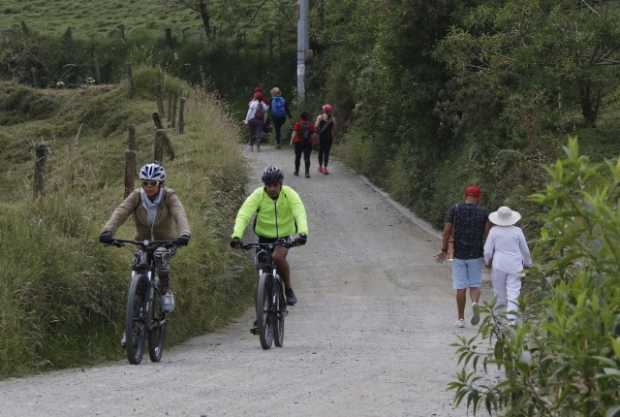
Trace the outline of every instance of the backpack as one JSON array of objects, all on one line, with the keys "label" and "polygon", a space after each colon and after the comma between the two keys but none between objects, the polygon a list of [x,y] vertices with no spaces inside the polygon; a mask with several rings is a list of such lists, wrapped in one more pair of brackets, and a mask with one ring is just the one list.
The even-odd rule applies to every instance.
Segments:
[{"label": "backpack", "polygon": [[264,121],[264,110],[262,101],[259,100],[257,104],[256,110],[255,112],[254,119]]},{"label": "backpack", "polygon": [[277,96],[272,98],[271,105],[271,112],[272,116],[280,118],[282,117],[286,117],[286,102],[284,98],[280,96]]},{"label": "backpack", "polygon": [[306,144],[310,142],[311,138],[310,123],[308,122],[303,122],[305,123],[301,123],[301,133],[300,131],[301,142],[305,143]]}]

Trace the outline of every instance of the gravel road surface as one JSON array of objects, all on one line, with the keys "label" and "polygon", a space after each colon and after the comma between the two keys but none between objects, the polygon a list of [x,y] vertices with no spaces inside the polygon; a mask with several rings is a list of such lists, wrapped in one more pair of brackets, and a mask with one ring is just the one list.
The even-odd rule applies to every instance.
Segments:
[{"label": "gravel road surface", "polygon": [[[310,233],[308,246],[292,249],[289,256],[294,287],[300,303],[287,316],[284,347],[263,351],[257,338],[249,333],[253,317],[252,308],[236,322],[218,332],[195,338],[166,352],[161,363],[152,365],[146,357],[141,366],[131,366],[125,361],[106,363],[93,368],[68,370],[0,382],[0,417],[71,416],[210,416],[365,417],[435,417],[466,416],[465,409],[451,407],[452,393],[445,388],[456,372],[453,347],[457,334],[474,335],[471,326],[461,330],[454,329],[455,304],[448,266],[435,264],[432,257],[439,249],[439,240],[412,223],[383,196],[336,161],[331,168],[332,176],[317,173],[315,154],[311,179],[292,176],[293,157],[290,150],[276,151],[267,147],[262,152],[248,154],[255,175],[250,190],[257,186],[261,171],[268,163],[277,163],[285,172],[285,181],[299,192],[308,210]],[[172,316],[171,324],[183,318]]]}]

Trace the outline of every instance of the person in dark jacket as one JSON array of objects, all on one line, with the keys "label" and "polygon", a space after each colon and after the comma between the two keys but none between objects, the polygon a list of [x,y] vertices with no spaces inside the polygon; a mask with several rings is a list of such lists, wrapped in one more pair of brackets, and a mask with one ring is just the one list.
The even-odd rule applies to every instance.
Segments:
[{"label": "person in dark jacket", "polygon": [[442,263],[447,257],[449,240],[453,237],[454,245],[454,259],[452,265],[452,271],[453,287],[456,291],[457,310],[458,316],[456,326],[460,328],[464,327],[464,313],[466,302],[466,293],[469,288],[473,314],[471,320],[472,325],[478,324],[480,319],[479,304],[480,292],[483,264],[483,246],[490,227],[487,210],[479,206],[481,191],[477,185],[470,185],[464,189],[464,203],[459,203],[451,207],[447,214],[444,227],[441,252],[435,258]]}]

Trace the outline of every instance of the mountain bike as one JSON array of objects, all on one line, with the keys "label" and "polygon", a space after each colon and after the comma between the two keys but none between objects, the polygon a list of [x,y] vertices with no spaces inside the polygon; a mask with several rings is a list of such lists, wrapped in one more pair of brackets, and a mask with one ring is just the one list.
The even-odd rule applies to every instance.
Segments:
[{"label": "mountain bike", "polygon": [[174,254],[175,244],[172,240],[158,241],[139,241],[115,239],[111,244],[118,247],[122,247],[128,244],[136,245],[139,249],[135,252],[127,298],[125,326],[125,346],[128,360],[132,365],[141,363],[144,353],[145,341],[148,340],[149,356],[152,362],[159,362],[162,357],[167,324],[166,314],[161,308],[161,295],[159,283],[158,267],[161,263],[156,258],[170,257]]},{"label": "mountain bike", "polygon": [[281,239],[273,243],[252,243],[242,244],[241,249],[248,250],[255,248],[257,249],[255,260],[257,272],[256,303],[256,326],[251,333],[259,335],[260,342],[262,349],[270,349],[273,344],[277,347],[282,347],[284,338],[284,323],[287,312],[287,305],[283,282],[272,259],[272,251],[278,246],[289,248],[302,244],[294,239],[288,239]]}]

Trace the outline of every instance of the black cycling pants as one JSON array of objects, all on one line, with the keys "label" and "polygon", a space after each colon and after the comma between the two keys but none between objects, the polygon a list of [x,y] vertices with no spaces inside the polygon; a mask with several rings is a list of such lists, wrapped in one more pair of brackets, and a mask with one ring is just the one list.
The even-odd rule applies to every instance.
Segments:
[{"label": "black cycling pants", "polygon": [[318,159],[319,165],[327,167],[329,160],[329,156],[332,144],[332,138],[320,138],[320,141],[318,155]]},{"label": "black cycling pants", "polygon": [[306,173],[309,173],[310,165],[310,158],[312,150],[312,144],[309,142],[303,143],[305,142],[300,142],[295,144],[295,172],[299,174],[300,163],[302,152],[304,156],[305,168]]},{"label": "black cycling pants", "polygon": [[272,116],[272,120],[274,125],[276,144],[279,145],[281,144],[281,130],[286,120],[286,117],[280,117]]}]

